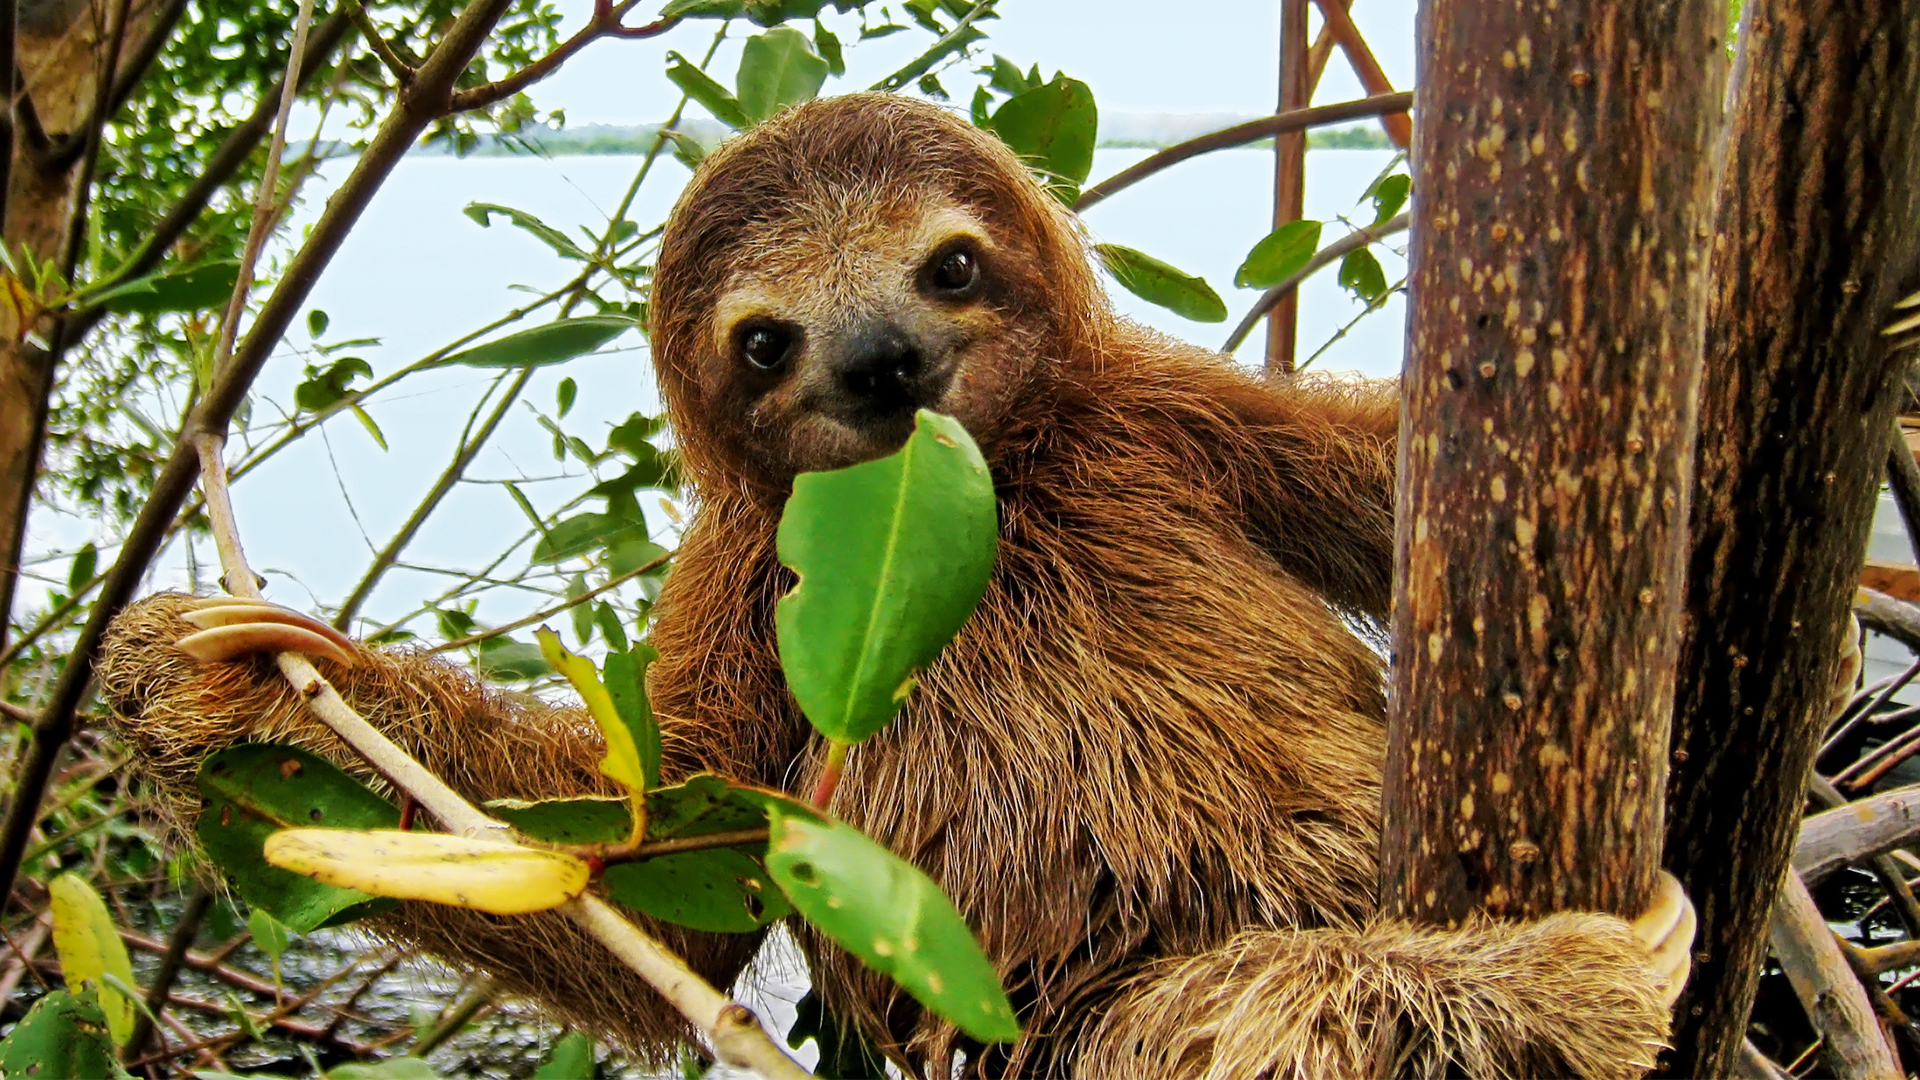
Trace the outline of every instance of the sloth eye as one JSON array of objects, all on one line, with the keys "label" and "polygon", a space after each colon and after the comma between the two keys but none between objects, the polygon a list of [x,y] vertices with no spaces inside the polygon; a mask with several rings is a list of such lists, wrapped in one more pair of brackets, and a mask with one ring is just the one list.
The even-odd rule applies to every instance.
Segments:
[{"label": "sloth eye", "polygon": [[795,335],[787,328],[772,322],[755,320],[745,323],[735,333],[736,350],[753,367],[766,371],[776,370],[785,362],[792,350]]},{"label": "sloth eye", "polygon": [[951,297],[960,297],[969,293],[979,280],[979,261],[972,251],[963,247],[949,250],[935,257],[924,272],[924,279],[929,290],[946,294]]}]

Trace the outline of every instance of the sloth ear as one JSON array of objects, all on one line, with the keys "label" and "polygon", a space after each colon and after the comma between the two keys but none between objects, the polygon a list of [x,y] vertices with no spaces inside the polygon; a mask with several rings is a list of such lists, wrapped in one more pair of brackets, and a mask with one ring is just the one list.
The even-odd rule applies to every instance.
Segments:
[{"label": "sloth ear", "polygon": [[332,627],[299,612],[263,602],[230,597],[209,597],[196,602],[181,618],[200,630],[176,641],[175,647],[201,663],[228,662],[261,653],[294,652],[327,658],[350,668],[356,663],[351,640]]}]

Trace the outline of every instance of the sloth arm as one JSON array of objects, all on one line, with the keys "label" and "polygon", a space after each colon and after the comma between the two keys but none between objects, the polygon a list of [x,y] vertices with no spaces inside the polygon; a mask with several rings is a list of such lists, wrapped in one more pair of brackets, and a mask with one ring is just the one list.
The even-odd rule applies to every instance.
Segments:
[{"label": "sloth arm", "polygon": [[1341,608],[1384,622],[1390,611],[1394,552],[1395,459],[1399,414],[1397,382],[1298,377],[1262,383],[1217,366],[1205,375],[1220,424],[1202,426],[1200,434],[1229,501],[1240,509],[1248,536],[1291,574]]},{"label": "sloth arm", "polygon": [[1648,1072],[1667,1035],[1670,997],[1649,964],[1647,946],[1636,925],[1602,914],[1564,913],[1520,924],[1479,920],[1449,931],[1385,921],[1358,929],[1246,932],[1215,951],[1160,961],[1123,988],[1079,1050],[1076,1074],[1085,1077],[1161,1076],[1211,1080],[1262,1075],[1275,1080],[1370,1076],[1579,1077],[1630,1078]]}]

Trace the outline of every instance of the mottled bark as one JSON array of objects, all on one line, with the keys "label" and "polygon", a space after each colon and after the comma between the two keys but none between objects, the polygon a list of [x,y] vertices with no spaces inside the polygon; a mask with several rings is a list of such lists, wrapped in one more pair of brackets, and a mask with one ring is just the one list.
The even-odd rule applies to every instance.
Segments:
[{"label": "mottled bark", "polygon": [[[1307,34],[1308,0],[1280,0],[1281,24],[1277,113],[1306,108],[1312,95]],[[1304,211],[1305,130],[1275,135],[1275,193],[1273,223],[1275,228],[1302,218]],[[1265,371],[1274,374],[1293,371],[1297,332],[1298,295],[1291,294],[1279,300],[1269,312]]]},{"label": "mottled bark", "polygon": [[1733,1070],[1764,955],[1768,915],[1793,847],[1847,606],[1858,579],[1899,388],[1899,369],[1878,334],[1896,297],[1915,286],[1920,254],[1920,5],[1890,0],[1759,0],[1748,6],[1744,52],[1715,227],[1683,647],[1676,698],[1666,860],[1696,904],[1701,924],[1692,979],[1676,1013],[1675,1048],[1664,1066],[1675,1076],[1722,1075]]},{"label": "mottled bark", "polygon": [[1382,894],[1390,913],[1448,925],[1477,910],[1518,917],[1574,908],[1640,913],[1659,863],[1665,755],[1684,577],[1683,548],[1705,301],[1703,238],[1711,222],[1711,145],[1720,118],[1719,5],[1711,0],[1625,5],[1598,0],[1501,4],[1432,0],[1419,24],[1412,305],[1397,522],[1394,694],[1386,775]]}]

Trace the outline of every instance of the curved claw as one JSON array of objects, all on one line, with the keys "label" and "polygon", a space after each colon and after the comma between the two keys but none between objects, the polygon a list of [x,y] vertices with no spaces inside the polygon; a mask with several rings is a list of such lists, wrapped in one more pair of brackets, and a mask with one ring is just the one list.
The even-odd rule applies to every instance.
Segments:
[{"label": "curved claw", "polygon": [[356,664],[351,640],[333,628],[295,611],[258,601],[231,597],[208,597],[198,601],[180,617],[201,630],[177,641],[175,646],[202,663],[224,662],[263,652],[295,652],[327,658],[348,667]]},{"label": "curved claw", "polygon": [[1860,646],[1860,629],[1857,617],[1849,611],[1847,626],[1841,647],[1840,661],[1828,699],[1828,718],[1838,718],[1852,701],[1863,661]]},{"label": "curved claw", "polygon": [[[1900,318],[1881,332],[1885,336],[1897,335],[1920,327],[1920,312]],[[1920,307],[1920,292],[1917,292],[1897,302],[1894,307],[1897,312]]]},{"label": "curved claw", "polygon": [[1646,950],[1660,980],[1664,1004],[1671,1007],[1685,986],[1691,968],[1691,951],[1696,930],[1696,915],[1692,904],[1678,880],[1664,870],[1659,873],[1654,898],[1648,910],[1631,923],[1634,934]]}]

